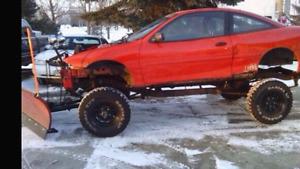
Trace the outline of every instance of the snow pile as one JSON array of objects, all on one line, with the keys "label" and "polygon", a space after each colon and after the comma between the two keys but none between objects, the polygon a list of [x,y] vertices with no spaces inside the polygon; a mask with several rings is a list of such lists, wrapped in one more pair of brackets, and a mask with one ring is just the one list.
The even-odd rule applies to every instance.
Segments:
[{"label": "snow pile", "polygon": [[64,36],[81,35],[85,35],[89,34],[87,32],[87,27],[73,27],[70,25],[61,25],[59,30],[62,34]]},{"label": "snow pile", "polygon": [[108,39],[108,33],[105,27],[102,32],[102,36],[106,39],[107,39],[108,42],[111,42],[119,40],[123,37],[130,33],[132,33],[132,30],[125,28],[121,26],[116,26],[118,27],[110,27],[110,36]]},{"label": "snow pile", "polygon": [[[102,29],[101,36],[105,38],[108,42],[111,42],[119,40],[123,37],[130,33],[132,33],[132,30],[125,28],[121,26],[112,26],[114,27],[109,27],[109,35],[108,37],[108,32],[105,26]],[[59,30],[62,34],[63,36],[88,35],[87,31],[87,27],[73,27],[70,25],[61,25]]]}]

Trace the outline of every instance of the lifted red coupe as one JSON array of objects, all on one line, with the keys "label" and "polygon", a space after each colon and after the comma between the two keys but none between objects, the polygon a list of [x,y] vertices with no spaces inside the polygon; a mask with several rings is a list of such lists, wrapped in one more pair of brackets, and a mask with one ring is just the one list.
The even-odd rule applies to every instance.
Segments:
[{"label": "lifted red coupe", "polygon": [[[291,110],[293,99],[290,88],[279,80],[293,80],[296,87],[298,83],[300,65],[296,62],[300,61],[300,27],[295,26],[287,27],[264,17],[238,10],[219,8],[206,8],[178,12],[165,16],[127,37],[117,44],[111,44],[85,51],[64,59],[65,64],[61,72],[63,86],[70,93],[81,96],[79,108],[79,117],[83,127],[96,136],[103,137],[115,136],[124,130],[130,119],[130,108],[127,99],[150,97],[167,97],[203,94],[221,94],[225,99],[235,100],[246,96],[246,107],[253,118],[262,123],[271,124],[279,122],[286,117]],[[179,87],[182,86],[198,86],[198,88],[177,90],[163,90],[167,88]],[[297,70],[291,70],[281,67],[290,64],[298,64]],[[211,85],[211,88],[203,88],[202,85]]]}]

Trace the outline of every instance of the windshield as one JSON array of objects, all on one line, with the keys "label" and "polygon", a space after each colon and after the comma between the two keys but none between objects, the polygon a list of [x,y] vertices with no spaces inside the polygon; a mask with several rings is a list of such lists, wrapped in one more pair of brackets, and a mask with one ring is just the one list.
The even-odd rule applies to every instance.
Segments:
[{"label": "windshield", "polygon": [[161,18],[144,27],[142,28],[138,31],[129,36],[127,40],[129,42],[139,39],[143,37],[154,29],[168,18],[164,17],[162,18]]}]

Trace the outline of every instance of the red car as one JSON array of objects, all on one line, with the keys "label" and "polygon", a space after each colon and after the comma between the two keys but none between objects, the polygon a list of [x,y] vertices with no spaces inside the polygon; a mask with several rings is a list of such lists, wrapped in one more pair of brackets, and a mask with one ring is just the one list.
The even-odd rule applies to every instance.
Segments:
[{"label": "red car", "polygon": [[[234,100],[244,97],[246,98],[248,112],[258,121],[267,124],[274,124],[285,118],[291,110],[293,100],[290,88],[276,79],[285,80],[294,80],[297,87],[300,67],[297,62],[300,58],[300,27],[295,26],[287,27],[264,17],[238,10],[219,8],[206,8],[176,12],[164,17],[143,28],[117,44],[110,44],[76,54],[64,60],[68,65],[61,72],[64,88],[71,93],[83,95],[79,107],[79,116],[83,127],[93,134],[102,137],[113,136],[123,131],[129,122],[130,114],[128,99],[143,98],[148,96],[161,97],[177,96],[199,94],[221,94],[225,99]],[[172,88],[180,86],[198,86],[199,88],[180,90],[164,90],[166,86]],[[293,63],[298,65],[296,70],[289,70],[282,67]],[[202,84],[215,86],[210,88],[202,88]],[[78,94],[80,90],[84,92]]]},{"label": "red car", "polygon": [[289,61],[300,57],[300,27],[286,27],[267,18],[246,12],[237,10],[217,8],[215,9],[202,9],[183,11],[172,14],[162,18],[130,36],[125,43],[105,46],[79,54],[71,58],[65,60],[75,70],[84,70],[97,62],[109,61],[120,64],[126,68],[129,78],[130,86],[135,87],[142,87],[156,84],[181,83],[185,81],[211,79],[230,78],[234,76],[258,71],[258,66],[263,60],[264,56],[270,56],[273,52],[275,55],[270,59],[266,57],[264,62],[272,62]]}]

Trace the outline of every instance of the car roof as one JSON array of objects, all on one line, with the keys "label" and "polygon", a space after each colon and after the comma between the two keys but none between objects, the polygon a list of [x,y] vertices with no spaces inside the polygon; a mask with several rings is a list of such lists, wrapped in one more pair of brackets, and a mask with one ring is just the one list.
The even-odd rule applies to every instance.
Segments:
[{"label": "car roof", "polygon": [[[222,8],[200,8],[188,10],[179,11],[172,14],[175,15],[182,15],[197,12],[210,12],[219,11],[235,13],[241,14],[252,17],[262,20],[271,24],[275,26],[282,27],[283,25],[274,21],[273,20],[263,16],[250,12],[237,9],[230,8],[226,8],[220,7]],[[171,13],[170,15],[172,15]]]},{"label": "car roof", "polygon": [[75,35],[66,35],[63,37],[84,37],[97,38],[102,38],[104,37],[93,35],[79,35],[73,34]]},{"label": "car roof", "polygon": [[219,11],[232,12],[243,13],[248,14],[249,12],[244,11],[237,9],[227,8],[223,8],[224,7],[220,8],[201,8],[186,10],[179,11],[174,13],[179,14],[184,14],[196,12],[204,12],[215,11]]}]

